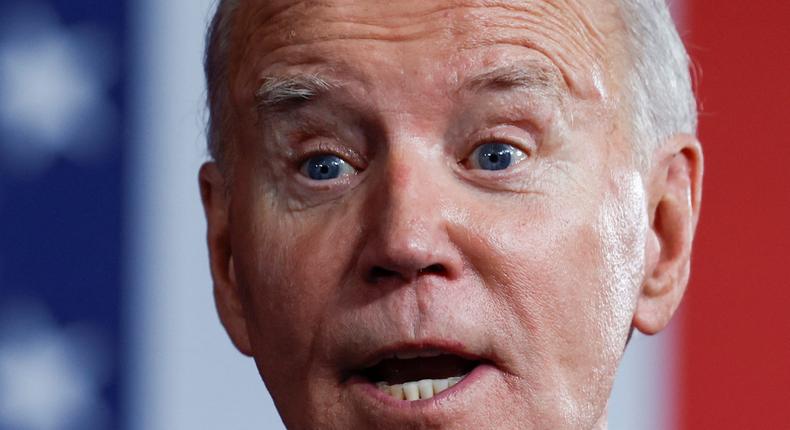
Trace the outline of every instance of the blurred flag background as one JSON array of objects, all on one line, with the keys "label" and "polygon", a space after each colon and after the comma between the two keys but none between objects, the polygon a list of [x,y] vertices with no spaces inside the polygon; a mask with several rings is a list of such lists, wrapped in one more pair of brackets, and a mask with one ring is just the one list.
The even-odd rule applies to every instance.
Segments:
[{"label": "blurred flag background", "polygon": [[[0,5],[0,430],[76,430],[283,429],[252,361],[236,352],[222,331],[213,306],[196,176],[200,163],[205,160],[205,90],[201,65],[204,33],[214,5],[208,0],[47,0],[1,0]],[[788,102],[787,2],[760,0],[748,4],[676,0],[673,12],[701,73],[702,136],[707,158],[706,193],[689,297],[670,329],[655,338],[634,337],[617,380],[610,413],[611,430],[789,428],[790,322],[787,277],[782,270],[788,262],[790,199],[786,162],[790,157]]]}]

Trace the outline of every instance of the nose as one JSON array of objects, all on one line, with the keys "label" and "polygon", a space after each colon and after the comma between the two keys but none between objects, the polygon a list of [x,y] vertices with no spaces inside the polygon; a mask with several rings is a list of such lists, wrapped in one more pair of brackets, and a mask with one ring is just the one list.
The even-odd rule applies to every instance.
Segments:
[{"label": "nose", "polygon": [[435,276],[451,280],[460,277],[463,266],[462,258],[448,235],[447,202],[452,200],[446,194],[447,188],[430,167],[415,152],[390,158],[384,171],[371,191],[365,208],[366,216],[364,243],[359,259],[360,270],[366,282],[374,284],[389,283],[411,283],[422,277]]}]

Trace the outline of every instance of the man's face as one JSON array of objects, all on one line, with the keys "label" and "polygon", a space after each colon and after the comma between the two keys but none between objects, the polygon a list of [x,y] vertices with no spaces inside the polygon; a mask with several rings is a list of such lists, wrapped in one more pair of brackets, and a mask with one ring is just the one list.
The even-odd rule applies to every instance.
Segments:
[{"label": "man's face", "polygon": [[[623,52],[617,10],[606,1],[433,2],[417,1],[337,2],[244,2],[236,16],[231,72],[232,94],[238,118],[228,220],[232,280],[239,288],[250,350],[288,428],[302,429],[418,428],[587,429],[602,426],[613,377],[627,340],[645,267],[645,240],[649,224],[643,182],[635,167],[619,99]],[[414,381],[431,380],[416,385],[420,401],[398,400],[401,390],[414,397]]]}]

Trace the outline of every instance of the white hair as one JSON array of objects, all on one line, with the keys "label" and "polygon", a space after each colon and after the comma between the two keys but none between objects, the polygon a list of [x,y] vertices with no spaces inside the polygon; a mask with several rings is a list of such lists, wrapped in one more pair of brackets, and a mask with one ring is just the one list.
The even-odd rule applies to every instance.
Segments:
[{"label": "white hair", "polygon": [[646,170],[652,162],[652,154],[661,144],[674,135],[683,133],[693,135],[697,134],[697,105],[692,85],[690,59],[678,33],[665,0],[619,0],[627,35],[627,42],[630,53],[631,68],[627,73],[626,88],[623,95],[627,110],[631,115],[635,153],[639,165]]},{"label": "white hair", "polygon": [[[626,109],[630,113],[636,160],[644,170],[650,166],[653,152],[670,137],[678,133],[696,134],[697,124],[697,106],[692,87],[689,57],[676,29],[665,0],[617,0],[620,5],[631,62],[623,97]],[[230,104],[229,71],[230,41],[234,14],[241,0],[218,0],[217,10],[209,28],[206,41],[205,68],[208,92],[209,123],[208,128],[208,147],[210,155],[221,164],[231,155],[233,137],[226,135],[232,128],[227,126],[232,120],[232,108]]]}]

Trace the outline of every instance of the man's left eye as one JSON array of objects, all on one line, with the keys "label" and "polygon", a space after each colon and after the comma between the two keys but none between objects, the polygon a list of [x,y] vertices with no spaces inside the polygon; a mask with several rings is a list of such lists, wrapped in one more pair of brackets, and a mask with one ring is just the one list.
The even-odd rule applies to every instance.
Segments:
[{"label": "man's left eye", "polygon": [[472,153],[467,160],[468,168],[493,171],[504,170],[520,162],[527,157],[525,153],[512,145],[500,142],[488,142],[477,147]]}]

